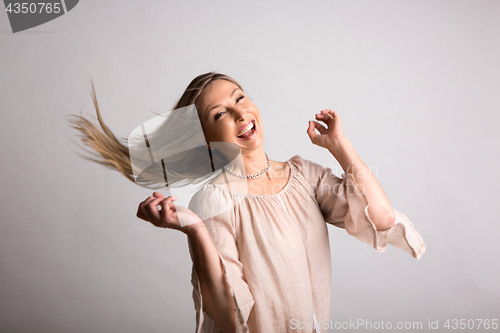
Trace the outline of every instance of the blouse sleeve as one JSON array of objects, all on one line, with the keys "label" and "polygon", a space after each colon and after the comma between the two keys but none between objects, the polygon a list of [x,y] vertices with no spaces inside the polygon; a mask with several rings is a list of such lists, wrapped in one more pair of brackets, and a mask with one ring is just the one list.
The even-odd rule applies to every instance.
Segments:
[{"label": "blouse sleeve", "polygon": [[[254,303],[253,297],[251,293],[244,274],[243,265],[239,260],[239,252],[236,243],[234,220],[235,222],[234,210],[229,202],[230,198],[223,198],[226,194],[215,187],[211,187],[211,190],[203,189],[194,195],[189,205],[189,209],[196,213],[202,219],[206,226],[210,236],[219,254],[222,264],[226,280],[228,284],[236,306],[235,310],[236,312],[237,332],[248,332],[247,321]],[[214,322],[203,310],[203,299],[197,273],[193,263],[192,268],[191,282],[193,287],[193,297],[196,314],[196,333],[207,332],[216,332]],[[192,244],[188,241],[190,253]],[[217,212],[212,211],[216,206]]]},{"label": "blouse sleeve", "polygon": [[389,244],[407,252],[418,260],[425,253],[426,246],[422,238],[413,225],[405,215],[394,209],[395,217],[395,224],[387,230],[377,230],[368,213],[369,202],[363,190],[359,187],[351,173],[343,173],[341,177],[336,176],[331,170],[311,161],[305,160],[296,155],[295,157],[304,175],[311,187],[310,191],[315,197],[326,222],[335,226],[346,229],[347,233],[372,246],[380,252],[384,252]]}]

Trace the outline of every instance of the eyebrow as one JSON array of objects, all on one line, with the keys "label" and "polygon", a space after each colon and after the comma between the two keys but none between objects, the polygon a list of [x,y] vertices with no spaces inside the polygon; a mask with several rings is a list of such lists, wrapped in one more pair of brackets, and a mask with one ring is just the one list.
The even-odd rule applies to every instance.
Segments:
[{"label": "eyebrow", "polygon": [[[218,104],[212,107],[208,110],[206,112],[207,117],[208,117],[211,110],[213,110],[213,109],[218,107],[222,105]],[[238,87],[236,88],[231,92],[230,96],[231,98],[236,91],[237,90],[242,90]]]}]

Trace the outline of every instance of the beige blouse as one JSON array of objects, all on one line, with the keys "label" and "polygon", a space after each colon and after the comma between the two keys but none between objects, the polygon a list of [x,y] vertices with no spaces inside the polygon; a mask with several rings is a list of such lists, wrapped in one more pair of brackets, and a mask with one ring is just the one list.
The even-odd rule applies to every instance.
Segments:
[{"label": "beige blouse", "polygon": [[[368,215],[368,201],[350,173],[344,173],[341,178],[333,174],[330,169],[296,155],[287,161],[290,167],[290,179],[279,193],[271,195],[256,195],[239,193],[217,184],[207,184],[193,196],[188,208],[200,216],[213,216],[214,209],[227,205],[228,209],[216,216],[204,219],[211,237],[219,253],[236,306],[238,332],[264,333],[273,332],[329,332],[320,325],[325,320],[330,321],[331,287],[332,283],[330,250],[327,223],[345,229],[347,233],[383,252],[389,243],[418,259],[424,254],[426,247],[421,237],[405,215],[395,210],[396,222],[390,229],[378,231]],[[221,332],[203,309],[203,300],[196,271],[193,264],[192,271],[193,299],[196,312],[196,333]],[[319,323],[316,328],[311,328],[315,322]]]}]

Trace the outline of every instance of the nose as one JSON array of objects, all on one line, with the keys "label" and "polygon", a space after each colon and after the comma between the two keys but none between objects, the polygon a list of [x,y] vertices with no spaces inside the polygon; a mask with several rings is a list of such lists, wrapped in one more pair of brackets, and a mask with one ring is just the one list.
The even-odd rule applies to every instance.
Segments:
[{"label": "nose", "polygon": [[234,117],[236,122],[237,121],[244,121],[247,113],[244,109],[236,107],[235,107],[233,111]]}]

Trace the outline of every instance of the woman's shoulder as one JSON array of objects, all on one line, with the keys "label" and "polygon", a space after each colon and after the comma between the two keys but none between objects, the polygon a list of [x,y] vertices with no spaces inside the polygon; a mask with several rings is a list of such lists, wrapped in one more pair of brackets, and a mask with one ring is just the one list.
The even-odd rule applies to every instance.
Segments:
[{"label": "woman's shoulder", "polygon": [[212,184],[206,184],[193,195],[189,203],[188,208],[196,214],[203,220],[216,216],[233,208],[235,203],[228,192],[224,190],[221,186]]},{"label": "woman's shoulder", "polygon": [[317,163],[307,159],[305,159],[298,155],[295,155],[289,160],[294,166],[300,175],[298,180],[316,186],[326,179],[332,179],[337,182],[339,178],[333,174],[332,169],[328,167],[325,167]]},{"label": "woman's shoulder", "polygon": [[295,155],[289,159],[289,163],[290,162],[294,165],[296,169],[298,169],[301,173],[306,174],[313,170],[322,169],[323,167],[317,163],[314,162],[309,160],[305,159],[298,155]]},{"label": "woman's shoulder", "polygon": [[192,205],[201,203],[214,204],[222,198],[226,196],[226,194],[221,187],[214,184],[208,183],[201,187],[192,197],[190,201],[190,206]]}]

